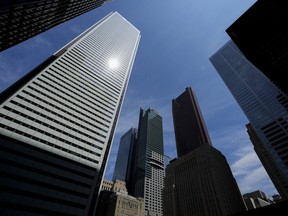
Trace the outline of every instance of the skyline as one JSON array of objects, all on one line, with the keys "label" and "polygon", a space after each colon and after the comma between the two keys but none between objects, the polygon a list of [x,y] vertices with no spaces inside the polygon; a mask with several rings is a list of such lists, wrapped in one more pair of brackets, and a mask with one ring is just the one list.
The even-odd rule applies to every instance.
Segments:
[{"label": "skyline", "polygon": [[5,51],[0,52],[0,71],[1,75],[0,86],[2,91],[23,76],[40,63],[94,23],[112,11],[117,11],[126,19],[139,29],[142,35],[120,116],[105,176],[108,179],[112,179],[120,138],[126,132],[132,127],[137,127],[138,115],[141,106],[145,109],[150,107],[158,111],[163,118],[164,140],[164,153],[172,158],[176,157],[176,146],[172,118],[172,108],[171,101],[189,85],[194,89],[212,141],[212,145],[221,151],[227,159],[240,188],[242,194],[256,190],[261,190],[270,197],[277,192],[272,184],[254,151],[248,136],[245,125],[248,121],[235,100],[209,61],[209,57],[230,39],[224,30],[255,2],[250,0],[245,2],[239,1],[217,1],[211,2],[207,0],[201,2],[195,1],[191,2],[187,0],[178,2],[172,0],[144,1],[145,0],[134,2],[130,0],[125,1],[115,0],[107,4],[71,20]]}]

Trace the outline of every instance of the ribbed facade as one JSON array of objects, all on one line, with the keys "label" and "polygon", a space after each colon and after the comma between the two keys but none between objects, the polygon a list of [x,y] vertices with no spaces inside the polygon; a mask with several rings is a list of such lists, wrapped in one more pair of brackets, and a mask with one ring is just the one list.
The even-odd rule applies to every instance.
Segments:
[{"label": "ribbed facade", "polygon": [[[254,145],[259,158],[267,157],[261,160],[277,190],[284,199],[288,199],[288,112],[288,97],[279,89],[264,75],[249,62],[243,55],[237,47],[232,41],[228,41],[226,44],[210,57],[211,62],[223,80],[242,109],[249,121],[249,134]],[[269,162],[269,164],[264,164],[263,161]]]},{"label": "ribbed facade", "polygon": [[[11,142],[22,143],[26,146],[53,155],[58,158],[75,163],[93,170],[93,182],[90,186],[90,196],[83,200],[83,208],[87,214],[87,207],[90,201],[96,203],[96,199],[106,165],[117,121],[132,68],[140,37],[140,32],[118,13],[114,12],[108,15],[79,36],[8,89],[1,93],[0,122],[0,135]],[[1,200],[7,203],[18,202],[16,196],[28,200],[27,209],[34,207],[32,201],[35,197],[29,195],[27,187],[19,188],[21,195],[16,191],[12,191],[14,186],[4,183],[3,187],[10,188],[5,196],[1,196]],[[27,170],[19,165],[7,162],[9,166],[17,167],[13,179],[21,185],[23,174],[28,178]],[[73,186],[67,186],[63,183],[55,183],[50,190],[56,191],[66,187],[66,195],[57,199],[69,199],[69,190],[73,190]],[[31,187],[33,194],[42,193],[41,188],[46,178],[43,176],[35,179],[41,187],[36,191]],[[36,207],[46,209],[51,201],[56,200],[56,195],[51,195],[50,200]],[[36,162],[34,172],[38,173],[45,167],[42,163]],[[57,173],[62,179],[66,178],[66,173]],[[25,161],[26,156],[22,155],[17,163],[21,163],[21,160]],[[45,175],[54,174],[52,170],[47,169]],[[15,196],[15,200],[6,198],[10,196]],[[10,150],[12,154],[16,154],[15,150]],[[8,148],[4,142],[3,148]],[[48,159],[44,164],[50,163]],[[34,185],[30,178],[30,184]],[[71,213],[77,213],[71,209]],[[84,215],[83,212],[77,215]],[[9,159],[13,160],[12,155]]]},{"label": "ribbed facade", "polygon": [[111,0],[91,0],[93,1],[85,0],[52,0],[48,1],[44,0],[30,0],[20,1],[13,0],[9,1],[0,1],[0,51],[7,49],[21,42],[45,31],[53,27],[69,20],[98,7]]},{"label": "ribbed facade", "polygon": [[138,143],[136,155],[136,165],[134,179],[134,184],[135,190],[134,197],[143,197],[145,204],[145,215],[154,216],[162,216],[163,212],[162,203],[162,192],[164,184],[164,157],[163,134],[162,117],[154,110],[150,108],[145,111],[140,107],[140,112],[138,128]]}]

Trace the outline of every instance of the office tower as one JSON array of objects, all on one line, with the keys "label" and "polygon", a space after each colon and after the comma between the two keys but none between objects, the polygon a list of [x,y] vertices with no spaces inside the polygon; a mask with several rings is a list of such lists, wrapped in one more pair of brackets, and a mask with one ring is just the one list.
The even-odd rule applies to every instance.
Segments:
[{"label": "office tower", "polygon": [[162,205],[162,195],[164,172],[164,157],[163,134],[162,117],[155,110],[150,108],[145,111],[140,107],[140,111],[138,127],[138,137],[137,135],[138,143],[136,153],[134,183],[135,191],[133,195],[135,197],[140,197],[144,198],[145,206],[145,215],[154,216],[160,216],[163,214]]},{"label": "office tower", "polygon": [[288,23],[288,2],[285,0],[258,0],[230,26],[226,30],[226,32],[234,42],[249,61],[253,64],[273,82],[277,86],[288,95],[288,88],[286,76],[288,68],[288,33],[287,29]]},{"label": "office tower", "polygon": [[126,182],[126,186],[128,190],[129,194],[133,194],[132,185],[133,174],[134,168],[135,154],[135,150],[137,139],[137,132],[136,128],[131,128],[121,137],[117,156],[114,172],[113,177],[113,182],[117,179]]},{"label": "office tower", "polygon": [[[178,158],[192,151],[202,145],[207,145],[205,144],[212,145],[211,141],[205,124],[197,101],[195,96],[191,88],[187,88],[177,99],[172,99],[172,108],[174,128],[176,143],[177,152]],[[194,112],[190,111],[194,109]]]},{"label": "office tower", "polygon": [[[168,216],[189,215],[217,215],[221,216],[234,214],[240,212],[247,211],[237,184],[234,178],[225,156],[219,151],[212,146],[196,97],[191,87],[188,87],[180,96],[172,100],[174,127],[179,129],[175,131],[176,146],[188,146],[181,153],[180,157],[171,161],[167,166],[165,172],[163,196],[163,203],[164,215]],[[183,131],[189,134],[184,134]],[[189,147],[189,142],[192,147]],[[188,131],[185,127],[189,128]]]},{"label": "office tower", "polygon": [[247,128],[256,153],[263,164],[275,187],[283,199],[288,199],[288,159],[287,155],[288,147],[288,97],[278,88],[262,73],[253,65],[248,61],[234,43],[230,40],[214,54],[209,59],[230,91],[242,109],[249,121]]},{"label": "office tower", "polygon": [[21,42],[45,31],[53,27],[89,11],[101,6],[111,0],[92,0],[94,1],[80,0],[76,1],[72,0],[53,0],[49,1],[43,0],[34,0],[16,1],[0,1],[0,51],[7,49]]},{"label": "office tower", "polygon": [[61,49],[13,85],[1,93],[0,102],[0,131],[1,175],[0,214],[5,215],[47,214],[56,215],[93,215],[94,209],[102,182],[103,174],[106,168],[114,133],[133,65],[140,38],[140,32],[116,11],[109,14]]}]

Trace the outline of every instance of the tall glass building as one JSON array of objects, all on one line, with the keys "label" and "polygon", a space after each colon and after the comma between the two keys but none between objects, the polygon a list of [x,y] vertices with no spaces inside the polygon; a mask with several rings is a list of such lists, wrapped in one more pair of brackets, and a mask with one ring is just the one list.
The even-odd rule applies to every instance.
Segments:
[{"label": "tall glass building", "polygon": [[19,43],[43,32],[51,28],[69,20],[98,7],[112,0],[95,0],[91,1],[85,0],[52,0],[48,1],[44,0],[9,1],[3,0],[0,3],[0,51],[7,49]]},{"label": "tall glass building", "polygon": [[172,108],[174,128],[176,142],[177,152],[178,158],[192,151],[200,146],[205,145],[212,145],[208,132],[197,101],[196,96],[190,87],[189,87],[179,96],[175,99],[172,100]]},{"label": "tall glass building", "polygon": [[154,216],[163,216],[162,199],[162,193],[164,181],[164,157],[163,134],[162,118],[156,110],[150,108],[145,111],[140,107],[140,111],[138,127],[138,143],[136,153],[136,159],[135,161],[136,165],[135,169],[134,182],[135,192],[132,196],[139,197],[143,197],[145,204],[145,215]]},{"label": "tall glass building", "polygon": [[288,199],[288,112],[288,99],[286,95],[269,80],[266,76],[247,60],[234,43],[230,40],[214,54],[209,59],[242,109],[249,121],[247,125],[248,131],[255,150],[267,172],[279,193],[283,199]]},{"label": "tall glass building", "polygon": [[192,215],[217,215],[221,216],[226,215],[232,215],[240,212],[244,212],[246,208],[236,181],[233,176],[232,172],[224,155],[219,151],[213,147],[196,97],[191,87],[187,87],[183,93],[175,99],[172,100],[172,109],[178,158],[171,161],[167,166],[165,172],[163,196],[163,208],[165,216]]},{"label": "tall glass building", "polygon": [[126,187],[128,191],[129,194],[133,194],[132,185],[133,175],[135,160],[135,153],[137,142],[137,129],[135,128],[131,128],[121,137],[118,151],[117,156],[115,167],[113,175],[113,181],[120,180],[126,182]]},{"label": "tall glass building", "polygon": [[0,132],[1,174],[0,215],[7,215],[46,214],[53,215],[93,215],[94,209],[102,182],[117,122],[130,76],[140,39],[140,32],[116,11],[109,14],[72,41],[57,52],[13,85],[0,94]]}]

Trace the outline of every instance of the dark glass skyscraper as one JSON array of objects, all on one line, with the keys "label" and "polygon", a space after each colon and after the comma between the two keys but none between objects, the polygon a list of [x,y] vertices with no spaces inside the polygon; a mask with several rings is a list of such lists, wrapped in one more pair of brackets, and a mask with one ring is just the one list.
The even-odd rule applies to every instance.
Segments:
[{"label": "dark glass skyscraper", "polygon": [[288,70],[288,33],[287,29],[288,23],[288,0],[257,0],[254,4],[231,25],[226,30],[229,36],[238,47],[248,60],[252,63],[263,73],[277,86],[288,95],[288,87],[286,75]]},{"label": "dark glass skyscraper", "polygon": [[163,203],[164,215],[168,216],[189,215],[217,215],[221,216],[226,215],[231,215],[235,213],[241,212],[246,210],[244,202],[236,182],[233,176],[228,163],[224,155],[212,146],[207,129],[198,104],[197,99],[190,86],[178,97],[172,100],[172,106],[177,152],[180,157],[171,161],[168,165],[165,172],[165,186],[163,192],[164,201]]},{"label": "dark glass skyscraper", "polygon": [[140,39],[140,32],[116,11],[109,14],[72,41],[9,88],[0,94],[0,152],[1,156],[0,167],[0,215],[87,215],[92,216],[106,167],[114,132],[129,80]]},{"label": "dark glass skyscraper", "polygon": [[9,1],[3,0],[0,3],[0,51],[2,51],[21,42],[45,31],[55,26],[82,14],[98,7],[112,0],[90,0],[92,1],[84,0],[53,0],[49,1],[43,0],[31,0],[19,1],[13,0]]},{"label": "dark glass skyscraper", "polygon": [[234,42],[230,40],[214,54],[209,59],[242,109],[249,121],[247,128],[255,150],[268,174],[282,198],[288,200],[288,159],[287,155],[288,151],[288,97],[277,87],[260,71],[252,64],[245,57],[235,44]]},{"label": "dark glass skyscraper", "polygon": [[[192,151],[198,147],[207,144],[212,146],[209,135],[208,137],[208,132],[205,124],[197,101],[196,102],[196,97],[193,92],[191,88],[187,88],[178,98],[172,100],[172,108],[174,128],[178,158]],[[194,112],[190,111],[194,109]],[[190,132],[193,131],[193,133]]]},{"label": "dark glass skyscraper", "polygon": [[113,177],[113,181],[118,180],[116,179],[126,182],[126,187],[128,191],[129,194],[133,194],[132,185],[133,174],[134,170],[135,160],[135,153],[137,141],[137,132],[136,128],[131,128],[121,137],[115,166]]},{"label": "dark glass skyscraper", "polygon": [[136,165],[135,169],[134,182],[135,192],[133,195],[136,197],[143,197],[145,204],[145,215],[158,216],[162,216],[163,212],[162,207],[162,192],[163,188],[164,168],[164,157],[163,134],[162,118],[156,110],[150,108],[145,111],[140,107],[140,112],[138,128],[138,143],[136,153],[136,159],[135,161]]}]

